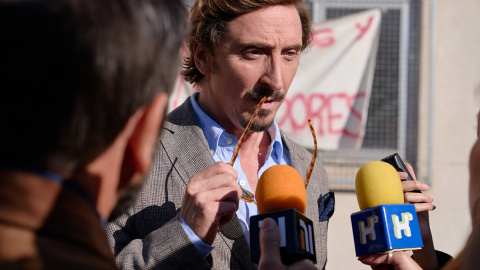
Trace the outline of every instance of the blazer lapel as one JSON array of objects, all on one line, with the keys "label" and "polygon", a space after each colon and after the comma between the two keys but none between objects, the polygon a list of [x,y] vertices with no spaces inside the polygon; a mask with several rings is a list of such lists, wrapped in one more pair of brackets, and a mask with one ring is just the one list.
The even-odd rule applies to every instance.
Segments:
[{"label": "blazer lapel", "polygon": [[163,127],[161,143],[172,163],[186,185],[191,177],[198,172],[203,170],[214,163],[214,161],[210,152],[207,142],[188,98],[183,104],[169,114],[168,118]]},{"label": "blazer lapel", "polygon": [[300,147],[296,144],[291,142],[289,138],[285,136],[285,135],[282,131],[281,133],[282,139],[286,146],[289,150],[291,165],[293,167],[297,169],[304,180],[305,180],[306,173],[310,164],[311,160],[307,160],[303,157],[299,155],[300,151],[298,151],[298,147]]}]

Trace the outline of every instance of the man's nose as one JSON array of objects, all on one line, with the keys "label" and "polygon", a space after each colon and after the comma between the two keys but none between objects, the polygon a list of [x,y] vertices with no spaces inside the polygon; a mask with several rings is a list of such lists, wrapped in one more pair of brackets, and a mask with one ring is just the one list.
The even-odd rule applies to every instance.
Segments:
[{"label": "man's nose", "polygon": [[271,89],[275,91],[283,89],[283,84],[282,67],[281,56],[277,56],[273,55],[275,56],[270,57],[268,62],[267,60],[265,64],[264,74],[263,74],[261,82],[270,86]]}]

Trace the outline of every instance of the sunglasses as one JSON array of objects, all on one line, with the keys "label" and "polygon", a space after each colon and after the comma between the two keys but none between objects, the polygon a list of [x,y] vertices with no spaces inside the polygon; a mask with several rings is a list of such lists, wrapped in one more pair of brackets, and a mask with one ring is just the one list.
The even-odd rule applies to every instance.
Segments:
[{"label": "sunglasses", "polygon": [[[233,155],[229,164],[233,167],[237,156],[244,141],[251,127],[256,116],[262,105],[265,101],[267,97],[263,97],[257,106],[255,111],[247,126],[242,134],[235,147]],[[316,135],[312,125],[310,119],[308,119],[308,123],[314,142],[314,149],[312,159],[309,167],[306,174],[305,183],[305,188],[307,188],[313,169],[316,158],[317,152],[317,144]],[[255,199],[254,194],[248,191],[241,187],[242,191],[242,196],[241,198],[243,201],[256,203]]]}]

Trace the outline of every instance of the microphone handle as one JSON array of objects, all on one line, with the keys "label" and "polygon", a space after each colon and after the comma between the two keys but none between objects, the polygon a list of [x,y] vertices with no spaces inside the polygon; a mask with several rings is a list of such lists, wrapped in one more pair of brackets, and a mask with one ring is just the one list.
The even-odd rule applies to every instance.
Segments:
[{"label": "microphone handle", "polygon": [[[386,162],[393,166],[397,171],[407,173],[407,177],[406,181],[413,181],[414,179],[408,170],[406,166],[398,153],[395,153],[382,159],[380,160]],[[421,193],[421,191],[419,190],[413,190],[415,191],[410,191],[416,193]],[[404,181],[406,180],[401,180]]]}]

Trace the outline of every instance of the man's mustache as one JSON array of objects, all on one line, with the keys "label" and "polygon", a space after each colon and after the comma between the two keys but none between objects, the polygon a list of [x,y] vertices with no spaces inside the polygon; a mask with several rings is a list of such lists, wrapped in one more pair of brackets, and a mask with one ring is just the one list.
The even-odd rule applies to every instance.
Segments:
[{"label": "man's mustache", "polygon": [[260,87],[262,88],[258,88],[251,90],[253,91],[248,92],[243,96],[243,100],[249,100],[253,99],[260,100],[264,97],[267,97],[271,102],[273,97],[273,101],[283,101],[285,97],[285,96],[284,92],[280,91],[276,91],[266,87]]}]

